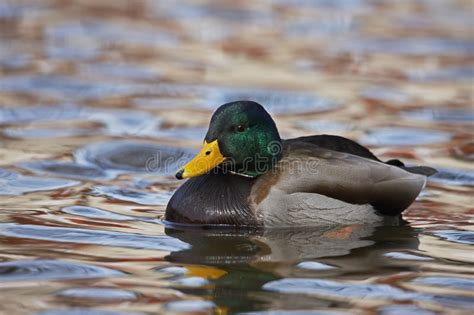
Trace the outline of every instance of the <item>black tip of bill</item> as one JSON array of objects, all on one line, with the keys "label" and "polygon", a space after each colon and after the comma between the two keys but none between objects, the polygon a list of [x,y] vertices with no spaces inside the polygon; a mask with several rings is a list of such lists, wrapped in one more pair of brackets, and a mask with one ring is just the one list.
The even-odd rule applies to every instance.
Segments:
[{"label": "black tip of bill", "polygon": [[184,178],[183,177],[184,169],[182,169],[178,171],[175,175],[176,178],[180,180]]}]

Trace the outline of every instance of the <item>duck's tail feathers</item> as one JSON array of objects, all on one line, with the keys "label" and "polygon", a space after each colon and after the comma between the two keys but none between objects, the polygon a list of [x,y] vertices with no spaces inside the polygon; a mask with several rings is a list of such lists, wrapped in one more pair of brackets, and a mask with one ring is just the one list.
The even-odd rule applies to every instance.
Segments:
[{"label": "duck's tail feathers", "polygon": [[436,169],[430,167],[424,166],[414,166],[410,167],[406,166],[403,162],[397,159],[393,159],[385,162],[387,164],[396,166],[401,168],[411,173],[427,176],[428,177],[438,172]]},{"label": "duck's tail feathers", "polygon": [[397,159],[392,159],[387,161],[384,163],[391,165],[397,166],[399,167],[403,167],[406,165],[403,162]]},{"label": "duck's tail feathers", "polygon": [[428,177],[438,172],[436,169],[430,167],[424,166],[419,166],[407,167],[405,166],[401,168],[411,173],[417,174],[424,175]]}]

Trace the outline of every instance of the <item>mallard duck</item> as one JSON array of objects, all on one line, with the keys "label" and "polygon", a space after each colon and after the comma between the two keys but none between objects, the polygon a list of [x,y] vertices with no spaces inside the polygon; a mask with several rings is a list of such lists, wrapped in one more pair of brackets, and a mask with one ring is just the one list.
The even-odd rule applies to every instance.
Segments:
[{"label": "mallard duck", "polygon": [[400,215],[417,197],[425,185],[427,176],[436,173],[434,169],[422,166],[408,167],[398,160],[382,161],[360,144],[340,136],[328,135],[318,135],[282,140],[275,123],[263,106],[253,101],[237,101],[221,105],[213,114],[201,151],[175,175],[179,179],[190,178],[174,193],[167,206],[165,217],[166,222],[176,225],[222,225],[272,228],[382,223],[397,221]]}]

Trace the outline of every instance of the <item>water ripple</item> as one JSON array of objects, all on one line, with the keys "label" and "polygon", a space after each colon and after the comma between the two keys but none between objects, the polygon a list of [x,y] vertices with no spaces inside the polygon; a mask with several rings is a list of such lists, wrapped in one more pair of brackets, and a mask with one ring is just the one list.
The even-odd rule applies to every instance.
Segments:
[{"label": "water ripple", "polygon": [[293,278],[287,278],[266,283],[263,288],[270,291],[285,293],[296,293],[311,294],[349,298],[359,298],[382,299],[400,300],[415,299],[420,298],[421,294],[412,292],[407,292],[397,288],[388,285],[370,284],[351,284],[328,280]]},{"label": "water ripple", "polygon": [[239,315],[349,315],[352,313],[337,311],[327,310],[272,310],[266,310],[268,311],[263,311],[247,312],[239,313]]},{"label": "water ripple", "polygon": [[19,127],[6,128],[1,132],[6,136],[11,138],[28,139],[46,139],[66,137],[79,136],[84,136],[93,134],[97,131],[92,128],[69,128],[47,127],[40,127],[23,126]]},{"label": "water ripple", "polygon": [[68,288],[55,294],[62,297],[73,298],[89,299],[112,300],[136,300],[138,297],[137,293],[130,291],[120,289],[110,288],[88,287],[80,287],[76,288]]},{"label": "water ripple", "polygon": [[101,310],[89,308],[67,308],[69,309],[64,309],[48,310],[37,313],[34,315],[143,315],[146,313],[136,312],[127,312],[111,311]]},{"label": "water ripple", "polygon": [[90,179],[95,180],[111,178],[106,172],[94,166],[90,165],[82,165],[71,162],[51,161],[34,161],[30,162],[26,162],[18,164],[19,167],[32,171],[39,174],[53,174],[62,177],[81,179]]},{"label": "water ripple", "polygon": [[436,144],[446,142],[452,138],[450,133],[440,131],[411,128],[381,127],[383,128],[375,128],[370,130],[368,135],[361,140],[361,143],[366,145],[389,146],[410,146],[428,144]]},{"label": "water ripple", "polygon": [[168,236],[149,236],[137,234],[84,229],[57,227],[33,225],[20,225],[9,223],[0,223],[0,235],[10,237],[43,240],[58,242],[84,244],[93,244],[107,246],[123,247],[127,248],[146,249],[169,251],[177,251],[189,249],[190,245],[179,240]]},{"label": "water ripple", "polygon": [[73,119],[79,117],[79,116],[83,110],[79,107],[71,105],[63,105],[53,106],[37,105],[39,106],[17,107],[0,107],[0,123],[14,124],[33,121],[60,121]]},{"label": "water ripple", "polygon": [[330,265],[318,262],[312,261],[303,261],[296,265],[296,267],[304,269],[313,270],[320,270],[318,271],[326,270],[330,270],[337,269],[337,267]]},{"label": "water ripple", "polygon": [[80,182],[69,180],[46,178],[35,177],[31,176],[25,176],[12,172],[0,168],[0,195],[20,195],[26,193],[32,192],[53,190],[75,186],[80,184]]},{"label": "water ripple", "polygon": [[462,109],[438,108],[434,108],[430,109],[428,108],[426,109],[407,111],[402,113],[402,117],[405,117],[411,119],[426,121],[440,122],[447,123],[474,123],[474,113],[472,110]]},{"label": "water ripple", "polygon": [[449,230],[439,230],[432,234],[445,239],[451,242],[463,244],[474,245],[474,232],[469,231]]},{"label": "water ripple", "polygon": [[167,310],[174,312],[203,312],[208,311],[216,306],[213,302],[209,301],[202,301],[191,300],[187,301],[178,301],[167,303],[165,306]]},{"label": "water ripple", "polygon": [[120,23],[114,23],[102,20],[93,20],[77,22],[69,22],[53,26],[47,29],[46,35],[54,41],[63,42],[63,41],[70,42],[88,42],[92,39],[97,42],[105,44],[110,42],[119,43],[130,43],[147,45],[166,44],[177,44],[178,39],[172,34],[166,32],[162,29],[158,32],[156,28],[139,27],[137,24],[135,27],[129,27]]},{"label": "water ripple", "polygon": [[138,216],[133,216],[123,215],[101,209],[96,208],[87,206],[72,206],[61,209],[62,212],[89,218],[109,220],[120,221],[144,221],[157,222],[158,220],[156,219]]},{"label": "water ripple", "polygon": [[86,76],[97,78],[98,77],[107,80],[121,78],[119,79],[138,80],[151,80],[159,78],[159,74],[151,68],[138,64],[114,63],[96,63],[92,65],[89,64],[81,65],[80,72]]},{"label": "water ripple", "polygon": [[218,105],[237,100],[251,100],[265,105],[269,112],[275,114],[292,114],[312,112],[320,112],[337,109],[341,106],[334,101],[321,96],[301,92],[301,93],[289,91],[258,89],[228,88],[221,87],[217,88],[207,88],[207,97],[205,103],[211,104],[213,109]]},{"label": "water ripple", "polygon": [[409,95],[403,92],[392,87],[378,86],[371,86],[364,89],[361,94],[362,97],[371,100],[375,100],[380,102],[384,102],[398,104],[405,104],[410,102],[411,98]]},{"label": "water ripple", "polygon": [[465,290],[474,291],[474,279],[444,276],[427,276],[425,277],[419,277],[413,280],[412,283],[427,285],[432,286],[447,287]]},{"label": "water ripple", "polygon": [[372,284],[360,283],[356,284],[346,283],[329,280],[295,278],[288,278],[277,280],[266,283],[263,287],[266,290],[282,293],[298,293],[303,294],[316,295],[325,297],[369,299],[380,299],[396,301],[404,301],[408,300],[423,301],[431,301],[440,303],[444,305],[455,306],[461,308],[471,308],[474,304],[474,298],[461,296],[438,296],[425,293],[421,293],[406,291],[384,284]]},{"label": "water ripple", "polygon": [[147,192],[123,188],[116,186],[96,186],[92,188],[91,194],[97,196],[105,196],[113,199],[125,201],[145,205],[166,205],[171,198],[174,192],[173,191],[159,192]]},{"label": "water ripple", "polygon": [[474,74],[474,66],[464,65],[466,66],[456,66],[430,70],[408,69],[407,72],[408,77],[412,80],[422,82],[435,82],[442,81],[440,82],[467,81],[472,81]]},{"label": "water ripple", "polygon": [[17,124],[27,122],[48,122],[75,121],[77,120],[100,123],[103,127],[94,129],[92,128],[83,128],[45,127],[31,125],[9,128],[2,132],[9,136],[19,138],[31,138],[60,137],[78,135],[88,135],[100,133],[104,133],[117,136],[123,135],[146,136],[150,136],[155,134],[158,127],[161,123],[159,119],[143,111],[121,110],[110,110],[85,107],[79,107],[68,104],[54,106],[38,106],[16,107],[0,107],[0,123]]},{"label": "water ripple", "polygon": [[400,252],[388,252],[390,253],[385,253],[383,256],[398,260],[405,260],[422,261],[426,261],[433,260],[433,258],[429,257],[416,255],[408,253]]},{"label": "water ripple", "polygon": [[456,169],[438,168],[438,172],[429,178],[429,181],[435,182],[448,185],[463,186],[467,186],[474,187],[474,171],[468,170]]},{"label": "water ripple", "polygon": [[116,175],[123,173],[149,173],[165,175],[171,175],[193,157],[193,151],[146,142],[125,141],[110,141],[90,144],[76,151],[74,156],[77,163],[88,165],[93,165]]},{"label": "water ripple", "polygon": [[39,95],[52,96],[58,99],[66,101],[71,99],[82,100],[93,100],[105,97],[111,97],[124,96],[143,93],[146,94],[153,90],[148,84],[130,83],[111,83],[103,81],[94,81],[82,79],[75,77],[63,75],[19,75],[15,76],[4,77],[0,79],[0,91],[8,92],[27,93],[33,93]]},{"label": "water ripple", "polygon": [[81,263],[75,263],[57,260],[21,260],[17,261],[0,262],[0,281],[28,281],[51,280],[80,279],[121,276],[125,274],[117,270]]},{"label": "water ripple", "polygon": [[411,38],[393,39],[380,38],[376,39],[370,39],[344,42],[342,49],[354,53],[382,53],[403,55],[426,56],[426,55],[457,56],[469,55],[473,53],[474,49],[474,41],[470,41],[447,38]]},{"label": "water ripple", "polygon": [[431,311],[426,309],[423,309],[414,305],[388,305],[382,307],[378,309],[381,315],[401,315],[399,314],[408,315],[436,315],[437,313]]}]

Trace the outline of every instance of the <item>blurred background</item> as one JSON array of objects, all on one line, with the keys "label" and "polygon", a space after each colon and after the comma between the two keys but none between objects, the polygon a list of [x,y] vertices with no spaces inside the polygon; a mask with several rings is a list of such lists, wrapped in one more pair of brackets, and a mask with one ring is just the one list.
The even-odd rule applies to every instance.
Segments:
[{"label": "blurred background", "polygon": [[[466,312],[474,306],[472,270],[474,157],[473,125],[474,43],[473,1],[465,0],[311,0],[207,1],[85,0],[0,0],[0,313],[33,314],[200,313],[264,312],[269,310],[368,313],[420,313]],[[384,231],[362,230],[341,243],[322,231],[308,234],[228,235],[177,235],[165,230],[159,220],[173,191],[181,184],[171,176],[200,146],[212,112],[223,103],[242,99],[258,101],[274,116],[283,138],[322,133],[342,135],[361,142],[384,160],[398,157],[410,164],[431,165],[441,171],[428,182],[428,188],[404,216],[410,224],[408,230]],[[161,162],[169,157],[176,161],[164,168]],[[290,291],[311,296],[286,296]],[[306,281],[290,282],[295,277]]]}]

